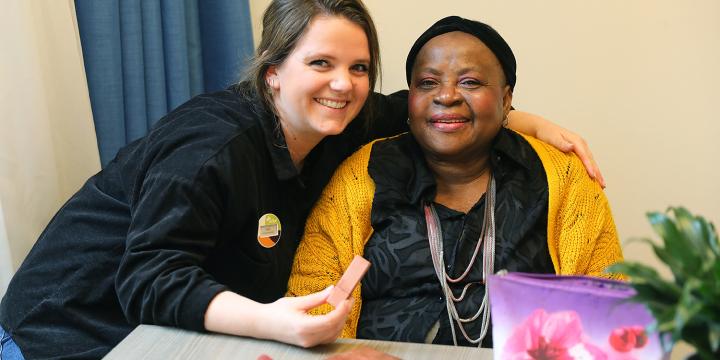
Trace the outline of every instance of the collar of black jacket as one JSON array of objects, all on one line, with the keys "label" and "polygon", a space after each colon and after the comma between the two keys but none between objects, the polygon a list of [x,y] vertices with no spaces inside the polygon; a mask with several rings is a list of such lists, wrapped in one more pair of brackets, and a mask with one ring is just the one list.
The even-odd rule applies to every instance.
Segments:
[{"label": "collar of black jacket", "polygon": [[257,93],[245,83],[236,84],[235,91],[240,97],[249,102],[262,129],[265,139],[266,146],[272,160],[275,172],[278,179],[282,181],[290,179],[299,176],[299,172],[293,163],[282,131],[276,115],[271,110],[266,108]]},{"label": "collar of black jacket", "polygon": [[[435,188],[436,184],[434,176],[428,167],[421,148],[411,134],[407,133],[398,137],[376,143],[373,147],[368,167],[368,171],[376,185],[376,197],[401,197],[413,204],[418,204],[422,201],[432,201],[435,196]],[[526,151],[532,151],[529,146],[519,146],[519,142],[525,141],[520,135],[503,127],[493,141],[490,158],[496,180],[500,184],[508,172],[518,170],[531,172],[531,166],[528,159],[533,156]]]}]

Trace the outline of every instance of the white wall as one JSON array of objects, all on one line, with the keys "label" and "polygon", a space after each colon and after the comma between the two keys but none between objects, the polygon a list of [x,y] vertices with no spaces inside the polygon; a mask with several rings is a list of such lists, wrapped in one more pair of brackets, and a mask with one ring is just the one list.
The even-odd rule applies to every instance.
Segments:
[{"label": "white wall", "polygon": [[14,269],[12,265],[12,259],[6,229],[4,222],[4,214],[2,208],[2,204],[0,201],[0,297],[5,292],[14,272]]},{"label": "white wall", "polygon": [[[607,190],[621,239],[653,234],[643,215],[647,210],[663,210],[670,205],[684,205],[694,212],[703,214],[717,224],[720,219],[720,118],[716,104],[720,104],[720,92],[716,88],[720,82],[720,1],[700,0],[684,2],[666,0],[544,1],[472,0],[446,0],[441,5],[435,0],[365,0],[379,31],[383,67],[383,93],[405,88],[404,62],[407,52],[417,36],[436,20],[448,15],[461,15],[491,24],[503,35],[513,49],[518,60],[518,79],[514,100],[517,108],[543,115],[581,134],[588,140],[608,182]],[[625,257],[655,264],[651,251],[642,245],[634,244],[625,247]],[[260,18],[269,0],[251,0],[256,39],[260,33]]]},{"label": "white wall", "polygon": [[22,261],[52,216],[69,196],[74,193],[91,174],[99,170],[100,166],[75,17],[73,0],[49,0],[41,1],[9,0],[3,2],[3,10],[0,14],[0,42],[2,49],[0,60],[0,167],[0,257],[0,297],[4,292],[7,280]]}]

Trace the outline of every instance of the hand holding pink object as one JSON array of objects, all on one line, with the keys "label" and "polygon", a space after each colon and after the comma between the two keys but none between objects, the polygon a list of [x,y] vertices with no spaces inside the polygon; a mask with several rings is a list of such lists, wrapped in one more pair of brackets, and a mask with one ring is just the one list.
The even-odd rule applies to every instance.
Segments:
[{"label": "hand holding pink object", "polygon": [[356,254],[352,261],[341,278],[331,291],[331,294],[327,297],[327,302],[335,307],[336,307],[349,297],[354,289],[360,281],[371,265],[366,259]]}]

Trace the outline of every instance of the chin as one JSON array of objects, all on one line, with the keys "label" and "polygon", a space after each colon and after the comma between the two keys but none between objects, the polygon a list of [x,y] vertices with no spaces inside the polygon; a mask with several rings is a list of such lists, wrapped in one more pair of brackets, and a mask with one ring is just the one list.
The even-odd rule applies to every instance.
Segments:
[{"label": "chin", "polygon": [[324,136],[328,136],[337,135],[343,132],[345,128],[345,126],[341,126],[343,127],[328,127],[318,128],[316,132]]},{"label": "chin", "polygon": [[343,132],[346,128],[349,125],[350,121],[344,121],[340,122],[336,122],[328,123],[322,125],[317,128],[318,132],[326,136],[337,135]]},{"label": "chin", "polygon": [[449,146],[438,146],[434,144],[433,146],[421,146],[426,153],[432,154],[435,156],[440,156],[444,157],[448,156],[452,156],[458,152],[456,148]]}]

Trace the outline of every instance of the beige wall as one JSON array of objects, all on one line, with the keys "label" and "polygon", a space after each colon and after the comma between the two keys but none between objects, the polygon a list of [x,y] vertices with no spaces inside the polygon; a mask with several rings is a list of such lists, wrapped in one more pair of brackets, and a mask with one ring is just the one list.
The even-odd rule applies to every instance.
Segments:
[{"label": "beige wall", "polygon": [[[439,6],[437,0],[365,0],[379,31],[384,74],[382,93],[405,88],[404,63],[406,54],[415,38],[428,26],[443,16],[459,14],[491,24],[507,39],[518,58],[518,83],[513,101],[517,108],[540,114],[582,134],[589,142],[608,182],[606,193],[610,199],[621,239],[653,234],[644,217],[647,210],[663,210],[670,205],[684,205],[692,211],[703,214],[717,224],[720,220],[720,118],[717,107],[720,102],[720,3],[714,0],[683,2],[665,0],[611,0],[591,2],[563,1],[447,0]],[[625,246],[626,257],[654,264],[650,251],[640,244]],[[260,32],[260,17],[269,0],[251,0],[256,39]]]},{"label": "beige wall", "polygon": [[0,296],[13,270],[19,265],[49,220],[67,198],[76,191],[89,175],[99,170],[99,159],[75,18],[73,0],[48,0],[40,1],[11,0],[3,2],[3,10],[0,14],[0,42],[2,49],[0,60],[0,191]]}]

